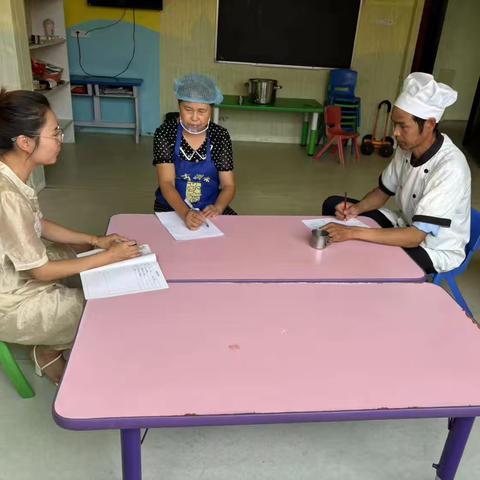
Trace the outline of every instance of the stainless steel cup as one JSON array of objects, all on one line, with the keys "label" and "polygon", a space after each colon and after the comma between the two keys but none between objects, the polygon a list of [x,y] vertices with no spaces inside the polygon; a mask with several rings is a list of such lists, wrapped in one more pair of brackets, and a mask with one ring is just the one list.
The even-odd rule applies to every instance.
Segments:
[{"label": "stainless steel cup", "polygon": [[329,234],[325,231],[317,228],[317,229],[312,230],[312,234],[310,240],[310,244],[313,248],[318,249],[324,249],[329,244],[330,240]]}]

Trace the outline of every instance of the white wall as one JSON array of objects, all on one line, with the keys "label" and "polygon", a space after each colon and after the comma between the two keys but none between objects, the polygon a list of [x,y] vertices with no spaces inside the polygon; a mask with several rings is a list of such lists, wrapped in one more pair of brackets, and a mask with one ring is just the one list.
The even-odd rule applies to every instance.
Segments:
[{"label": "white wall", "polygon": [[0,0],[0,86],[10,89],[28,89],[33,89],[32,80],[26,26],[24,4],[22,0]]}]

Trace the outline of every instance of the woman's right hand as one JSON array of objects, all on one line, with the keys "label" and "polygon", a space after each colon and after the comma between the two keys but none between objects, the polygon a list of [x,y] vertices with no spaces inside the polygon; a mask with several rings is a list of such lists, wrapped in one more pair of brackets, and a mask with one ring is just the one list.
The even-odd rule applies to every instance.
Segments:
[{"label": "woman's right hand", "polygon": [[74,275],[90,269],[137,257],[141,254],[139,247],[134,240],[123,241],[119,240],[111,245],[107,250],[96,254],[73,259],[49,261],[40,267],[29,270],[34,279],[46,282],[54,281]]},{"label": "woman's right hand", "polygon": [[110,246],[107,251],[110,255],[111,259],[111,263],[117,262],[123,260],[134,258],[140,256],[140,250],[138,244],[133,240],[127,240],[129,241],[117,242]]},{"label": "woman's right hand", "polygon": [[199,228],[202,224],[206,222],[206,218],[205,217],[201,212],[196,210],[191,209],[187,211],[184,221],[188,229],[193,230],[195,230]]},{"label": "woman's right hand", "polygon": [[343,221],[351,219],[357,217],[361,213],[357,205],[349,202],[343,202],[343,201],[335,206],[335,214],[336,218]]}]

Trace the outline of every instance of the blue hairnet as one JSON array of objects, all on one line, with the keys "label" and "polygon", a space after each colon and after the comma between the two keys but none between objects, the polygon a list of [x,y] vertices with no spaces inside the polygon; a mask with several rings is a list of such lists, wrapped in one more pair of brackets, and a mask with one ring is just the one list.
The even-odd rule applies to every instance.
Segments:
[{"label": "blue hairnet", "polygon": [[223,101],[223,97],[214,80],[204,75],[196,74],[191,74],[185,76],[180,79],[175,81],[174,89],[177,99],[190,102],[213,104],[219,104]]}]

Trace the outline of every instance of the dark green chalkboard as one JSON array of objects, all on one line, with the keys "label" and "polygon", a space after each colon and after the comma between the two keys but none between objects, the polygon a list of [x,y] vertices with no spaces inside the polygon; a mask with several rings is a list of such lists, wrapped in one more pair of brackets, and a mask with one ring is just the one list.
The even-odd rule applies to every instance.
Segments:
[{"label": "dark green chalkboard", "polygon": [[361,0],[218,0],[217,21],[216,56],[217,61],[305,67],[350,68],[361,2]]}]

